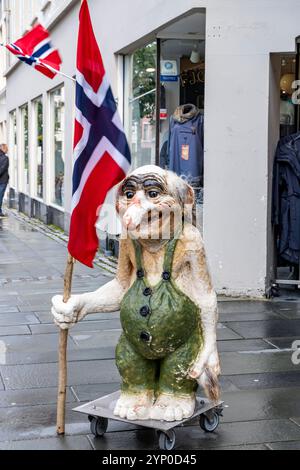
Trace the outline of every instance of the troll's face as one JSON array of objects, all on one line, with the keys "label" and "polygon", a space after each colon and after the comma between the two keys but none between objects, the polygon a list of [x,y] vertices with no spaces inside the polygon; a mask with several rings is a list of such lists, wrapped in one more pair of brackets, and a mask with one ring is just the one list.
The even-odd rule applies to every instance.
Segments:
[{"label": "troll's face", "polygon": [[122,222],[123,226],[131,237],[145,239],[169,239],[177,229],[177,226],[182,223],[182,217],[185,210],[193,204],[194,197],[192,188],[174,173],[164,170],[159,167],[152,165],[139,168],[133,172],[120,184],[118,192],[116,207]]}]

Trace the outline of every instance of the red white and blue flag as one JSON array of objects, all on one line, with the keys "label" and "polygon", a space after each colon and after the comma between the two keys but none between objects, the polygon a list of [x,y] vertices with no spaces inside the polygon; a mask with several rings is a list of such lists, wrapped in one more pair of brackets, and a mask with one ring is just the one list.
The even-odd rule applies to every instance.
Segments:
[{"label": "red white and blue flag", "polygon": [[93,268],[93,260],[97,251],[99,243],[95,226],[99,215],[99,211],[104,202],[109,190],[124,178],[130,167],[131,157],[126,137],[119,116],[114,98],[105,71],[100,51],[94,34],[88,7],[87,1],[83,0],[80,11],[80,19],[77,54],[75,130],[74,137],[74,161],[72,211],[68,249],[73,258],[88,266]]},{"label": "red white and blue flag", "polygon": [[62,62],[59,52],[52,46],[49,33],[41,24],[37,24],[27,33],[20,39],[13,43],[6,45],[6,48],[22,61],[31,66],[43,74],[52,79],[56,76],[56,71],[60,71],[60,65]]}]

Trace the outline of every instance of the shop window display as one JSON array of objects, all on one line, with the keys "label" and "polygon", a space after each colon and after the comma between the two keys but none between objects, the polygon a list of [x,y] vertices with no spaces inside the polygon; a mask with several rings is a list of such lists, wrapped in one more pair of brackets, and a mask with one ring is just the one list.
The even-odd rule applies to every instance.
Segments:
[{"label": "shop window display", "polygon": [[51,117],[52,139],[52,150],[54,166],[54,171],[53,186],[54,184],[52,202],[60,206],[63,206],[64,200],[64,121],[65,117],[64,104],[64,88],[60,87],[51,93]]},{"label": "shop window display", "polygon": [[298,195],[300,191],[299,170],[300,138],[298,112],[296,104],[299,97],[296,86],[297,66],[297,57],[289,54],[281,57],[280,79],[278,96],[280,92],[280,137],[274,157],[273,178],[272,223],[275,251],[275,266],[274,270],[275,276],[275,281],[272,285],[272,295],[277,295],[279,286],[298,286],[300,281],[300,200]]},{"label": "shop window display", "polygon": [[[195,190],[197,203],[202,205],[203,199],[203,173],[204,169],[203,154],[203,141],[205,74],[205,41],[198,39],[161,39],[159,43],[153,42],[137,50],[131,55],[126,57],[127,100],[128,104],[125,122],[133,159],[133,167],[159,162],[161,167],[172,170],[192,185]],[[156,82],[158,61],[160,64],[160,83]],[[156,111],[156,98],[158,91],[160,98],[160,109]],[[159,115],[159,125],[155,122]]]},{"label": "shop window display", "polygon": [[28,122],[28,106],[27,104],[21,107],[21,124],[22,146],[22,159],[23,175],[22,188],[25,193],[29,195],[29,145]]},{"label": "shop window display", "polygon": [[44,185],[43,178],[43,105],[42,98],[39,98],[34,101],[34,107],[35,129],[35,151],[36,173],[36,194],[38,198],[43,198],[43,189]]},{"label": "shop window display", "polygon": [[133,167],[135,168],[143,164],[155,163],[155,144],[156,140],[155,131],[156,130],[155,117],[156,85],[156,42],[152,42],[144,47],[137,50],[130,56],[127,57],[127,64],[128,74],[127,72],[128,84],[127,88],[128,112],[125,123],[127,130],[127,134],[131,148]]},{"label": "shop window display", "polygon": [[15,110],[10,113],[10,145],[13,164],[12,164],[10,172],[11,180],[11,185],[12,183],[16,189],[18,187],[18,183],[17,152],[18,152],[17,145],[17,114],[16,110]]},{"label": "shop window display", "polygon": [[160,165],[173,171],[186,180],[194,187],[198,205],[203,203],[203,174],[204,168],[203,155],[203,142],[204,106],[205,58],[204,40],[187,40],[167,39],[161,41],[161,109],[160,136]]}]

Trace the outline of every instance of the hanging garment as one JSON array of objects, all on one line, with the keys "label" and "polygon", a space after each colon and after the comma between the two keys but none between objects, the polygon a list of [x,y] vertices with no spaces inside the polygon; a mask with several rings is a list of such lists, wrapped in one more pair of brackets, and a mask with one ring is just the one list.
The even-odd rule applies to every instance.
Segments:
[{"label": "hanging garment", "polygon": [[191,104],[186,104],[177,108],[174,113],[170,121],[170,129],[168,149],[168,168],[180,176],[184,177],[192,186],[197,187],[203,186],[203,117],[197,107]]},{"label": "hanging garment", "polygon": [[300,246],[300,132],[283,138],[279,141],[275,156],[273,174],[273,193],[272,216],[272,222],[278,229],[278,253],[284,259],[293,264],[299,264]]}]

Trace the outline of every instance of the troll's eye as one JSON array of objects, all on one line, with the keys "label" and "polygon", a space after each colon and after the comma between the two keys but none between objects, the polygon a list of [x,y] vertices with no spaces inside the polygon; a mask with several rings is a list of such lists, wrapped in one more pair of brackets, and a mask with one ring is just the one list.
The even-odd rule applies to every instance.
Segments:
[{"label": "troll's eye", "polygon": [[129,199],[133,199],[134,195],[134,192],[132,191],[126,191],[125,194],[126,198]]},{"label": "troll's eye", "polygon": [[159,196],[159,192],[154,190],[152,190],[148,192],[148,196],[151,198],[155,198]]}]

